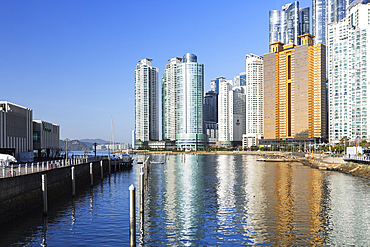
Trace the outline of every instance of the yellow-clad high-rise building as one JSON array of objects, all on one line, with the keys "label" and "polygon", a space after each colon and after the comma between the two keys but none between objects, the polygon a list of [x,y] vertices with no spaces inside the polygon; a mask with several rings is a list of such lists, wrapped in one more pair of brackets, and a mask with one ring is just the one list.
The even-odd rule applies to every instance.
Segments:
[{"label": "yellow-clad high-rise building", "polygon": [[290,44],[285,45],[279,42],[271,44],[272,48],[272,52],[264,55],[264,139],[284,139],[295,138],[299,139],[326,138],[326,126],[327,122],[326,115],[326,46],[321,44],[314,45],[313,36],[309,34],[299,36],[301,40],[301,45],[297,46]]}]

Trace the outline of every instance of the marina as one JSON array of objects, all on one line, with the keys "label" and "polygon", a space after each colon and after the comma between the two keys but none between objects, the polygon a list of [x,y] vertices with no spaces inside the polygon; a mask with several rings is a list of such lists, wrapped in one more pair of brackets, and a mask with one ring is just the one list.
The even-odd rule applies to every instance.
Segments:
[{"label": "marina", "polygon": [[[368,211],[370,199],[370,180],[347,175],[338,172],[314,169],[296,162],[257,162],[258,156],[246,155],[189,155],[172,155],[166,156],[166,164],[159,163],[164,160],[164,155],[148,155],[152,162],[145,191],[144,208],[141,215],[139,190],[136,197],[136,244],[144,246],[201,246],[208,245],[215,246],[228,245],[232,246],[249,245],[276,246],[339,245],[351,245],[362,246],[367,245],[370,226],[370,215]],[[131,184],[140,189],[140,178],[141,166],[134,162],[132,170],[122,170],[98,180],[91,188],[88,183],[78,188],[74,198],[69,194],[50,202],[48,215],[44,217],[40,208],[1,227],[2,237],[1,246],[27,245],[32,246],[44,246],[83,245],[96,246],[129,245],[129,188]]]}]

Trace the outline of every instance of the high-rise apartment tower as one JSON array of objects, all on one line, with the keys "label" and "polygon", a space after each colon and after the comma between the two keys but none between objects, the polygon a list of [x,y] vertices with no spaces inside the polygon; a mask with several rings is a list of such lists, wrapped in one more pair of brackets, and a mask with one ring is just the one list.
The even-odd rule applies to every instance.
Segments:
[{"label": "high-rise apartment tower", "polygon": [[246,134],[258,134],[263,135],[263,87],[263,57],[252,54],[246,56]]},{"label": "high-rise apartment tower", "polygon": [[176,140],[177,128],[177,92],[178,88],[177,83],[177,73],[179,65],[181,65],[181,58],[176,57],[168,60],[169,64],[166,65],[162,78],[162,139]]},{"label": "high-rise apartment tower", "polygon": [[[292,43],[296,45],[300,43],[299,36],[304,34],[309,33],[310,24],[309,9],[308,7],[299,9],[299,2],[295,0],[295,2],[287,4],[283,6],[281,11],[277,10],[273,10],[269,12],[269,44],[273,43],[280,42],[285,44]],[[271,46],[270,49],[271,52]]]},{"label": "high-rise apartment tower", "polygon": [[354,3],[350,7],[348,16],[338,23],[333,23],[328,26],[328,82],[329,104],[329,141],[338,142],[345,137],[353,140],[358,139],[370,139],[370,99],[369,95],[370,89],[370,67],[369,63],[370,53],[370,46],[369,42],[370,32],[370,4]]},{"label": "high-rise apartment tower", "polygon": [[309,34],[300,36],[301,41],[301,45],[297,46],[291,44],[285,45],[281,43],[271,43],[273,52],[264,55],[264,139],[283,139],[298,138],[302,139],[315,138],[326,138],[326,78],[325,45],[313,45],[313,36]]},{"label": "high-rise apartment tower", "polygon": [[203,106],[204,84],[204,65],[197,62],[197,56],[190,53],[188,53],[183,56],[182,63],[178,65],[177,74],[177,88],[178,86],[177,105],[178,133],[176,136],[177,148],[184,150],[191,150],[204,149],[205,145],[205,136],[203,130]]},{"label": "high-rise apartment tower", "polygon": [[353,3],[357,4],[358,3],[362,2],[363,4],[370,3],[370,0],[360,0],[362,1],[356,0],[312,0],[312,33],[315,37],[315,44],[327,44],[327,29],[329,24],[334,23],[339,23],[342,19],[346,17],[348,10],[349,6]]},{"label": "high-rise apartment tower", "polygon": [[136,67],[135,74],[135,136],[136,140],[140,140],[143,142],[151,140],[159,140],[159,126],[158,103],[158,68],[152,67],[152,59],[145,58],[139,61]]}]

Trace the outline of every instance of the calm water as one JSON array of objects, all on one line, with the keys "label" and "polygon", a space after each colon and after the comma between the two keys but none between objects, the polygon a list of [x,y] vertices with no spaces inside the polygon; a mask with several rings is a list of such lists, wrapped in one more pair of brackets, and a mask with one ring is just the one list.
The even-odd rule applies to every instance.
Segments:
[{"label": "calm water", "polygon": [[[368,246],[370,242],[370,181],[335,172],[321,171],[297,164],[256,162],[256,156],[224,155],[200,155],[198,164],[195,155],[186,155],[185,163],[181,162],[181,155],[171,155],[166,164],[152,164],[147,191],[144,220],[137,216],[137,244],[144,246],[224,246],[257,245],[268,246],[285,245],[289,246],[326,245],[345,245]],[[0,228],[0,242],[2,246],[38,246],[42,245],[55,246],[125,246],[129,245],[128,187],[133,183],[138,189],[139,167],[136,165],[130,172],[121,171],[106,178],[92,189],[88,187],[79,187],[76,198],[72,200],[70,196],[49,203],[49,215],[43,218],[41,208],[29,215]],[[152,156],[155,161],[163,160],[164,156]]]}]

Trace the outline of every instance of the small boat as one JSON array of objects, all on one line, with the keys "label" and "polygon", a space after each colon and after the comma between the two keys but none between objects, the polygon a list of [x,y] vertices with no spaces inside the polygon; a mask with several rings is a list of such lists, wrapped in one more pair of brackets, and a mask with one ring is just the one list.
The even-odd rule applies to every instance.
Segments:
[{"label": "small boat", "polygon": [[257,161],[266,161],[266,159],[264,158],[261,158],[257,159]]}]

